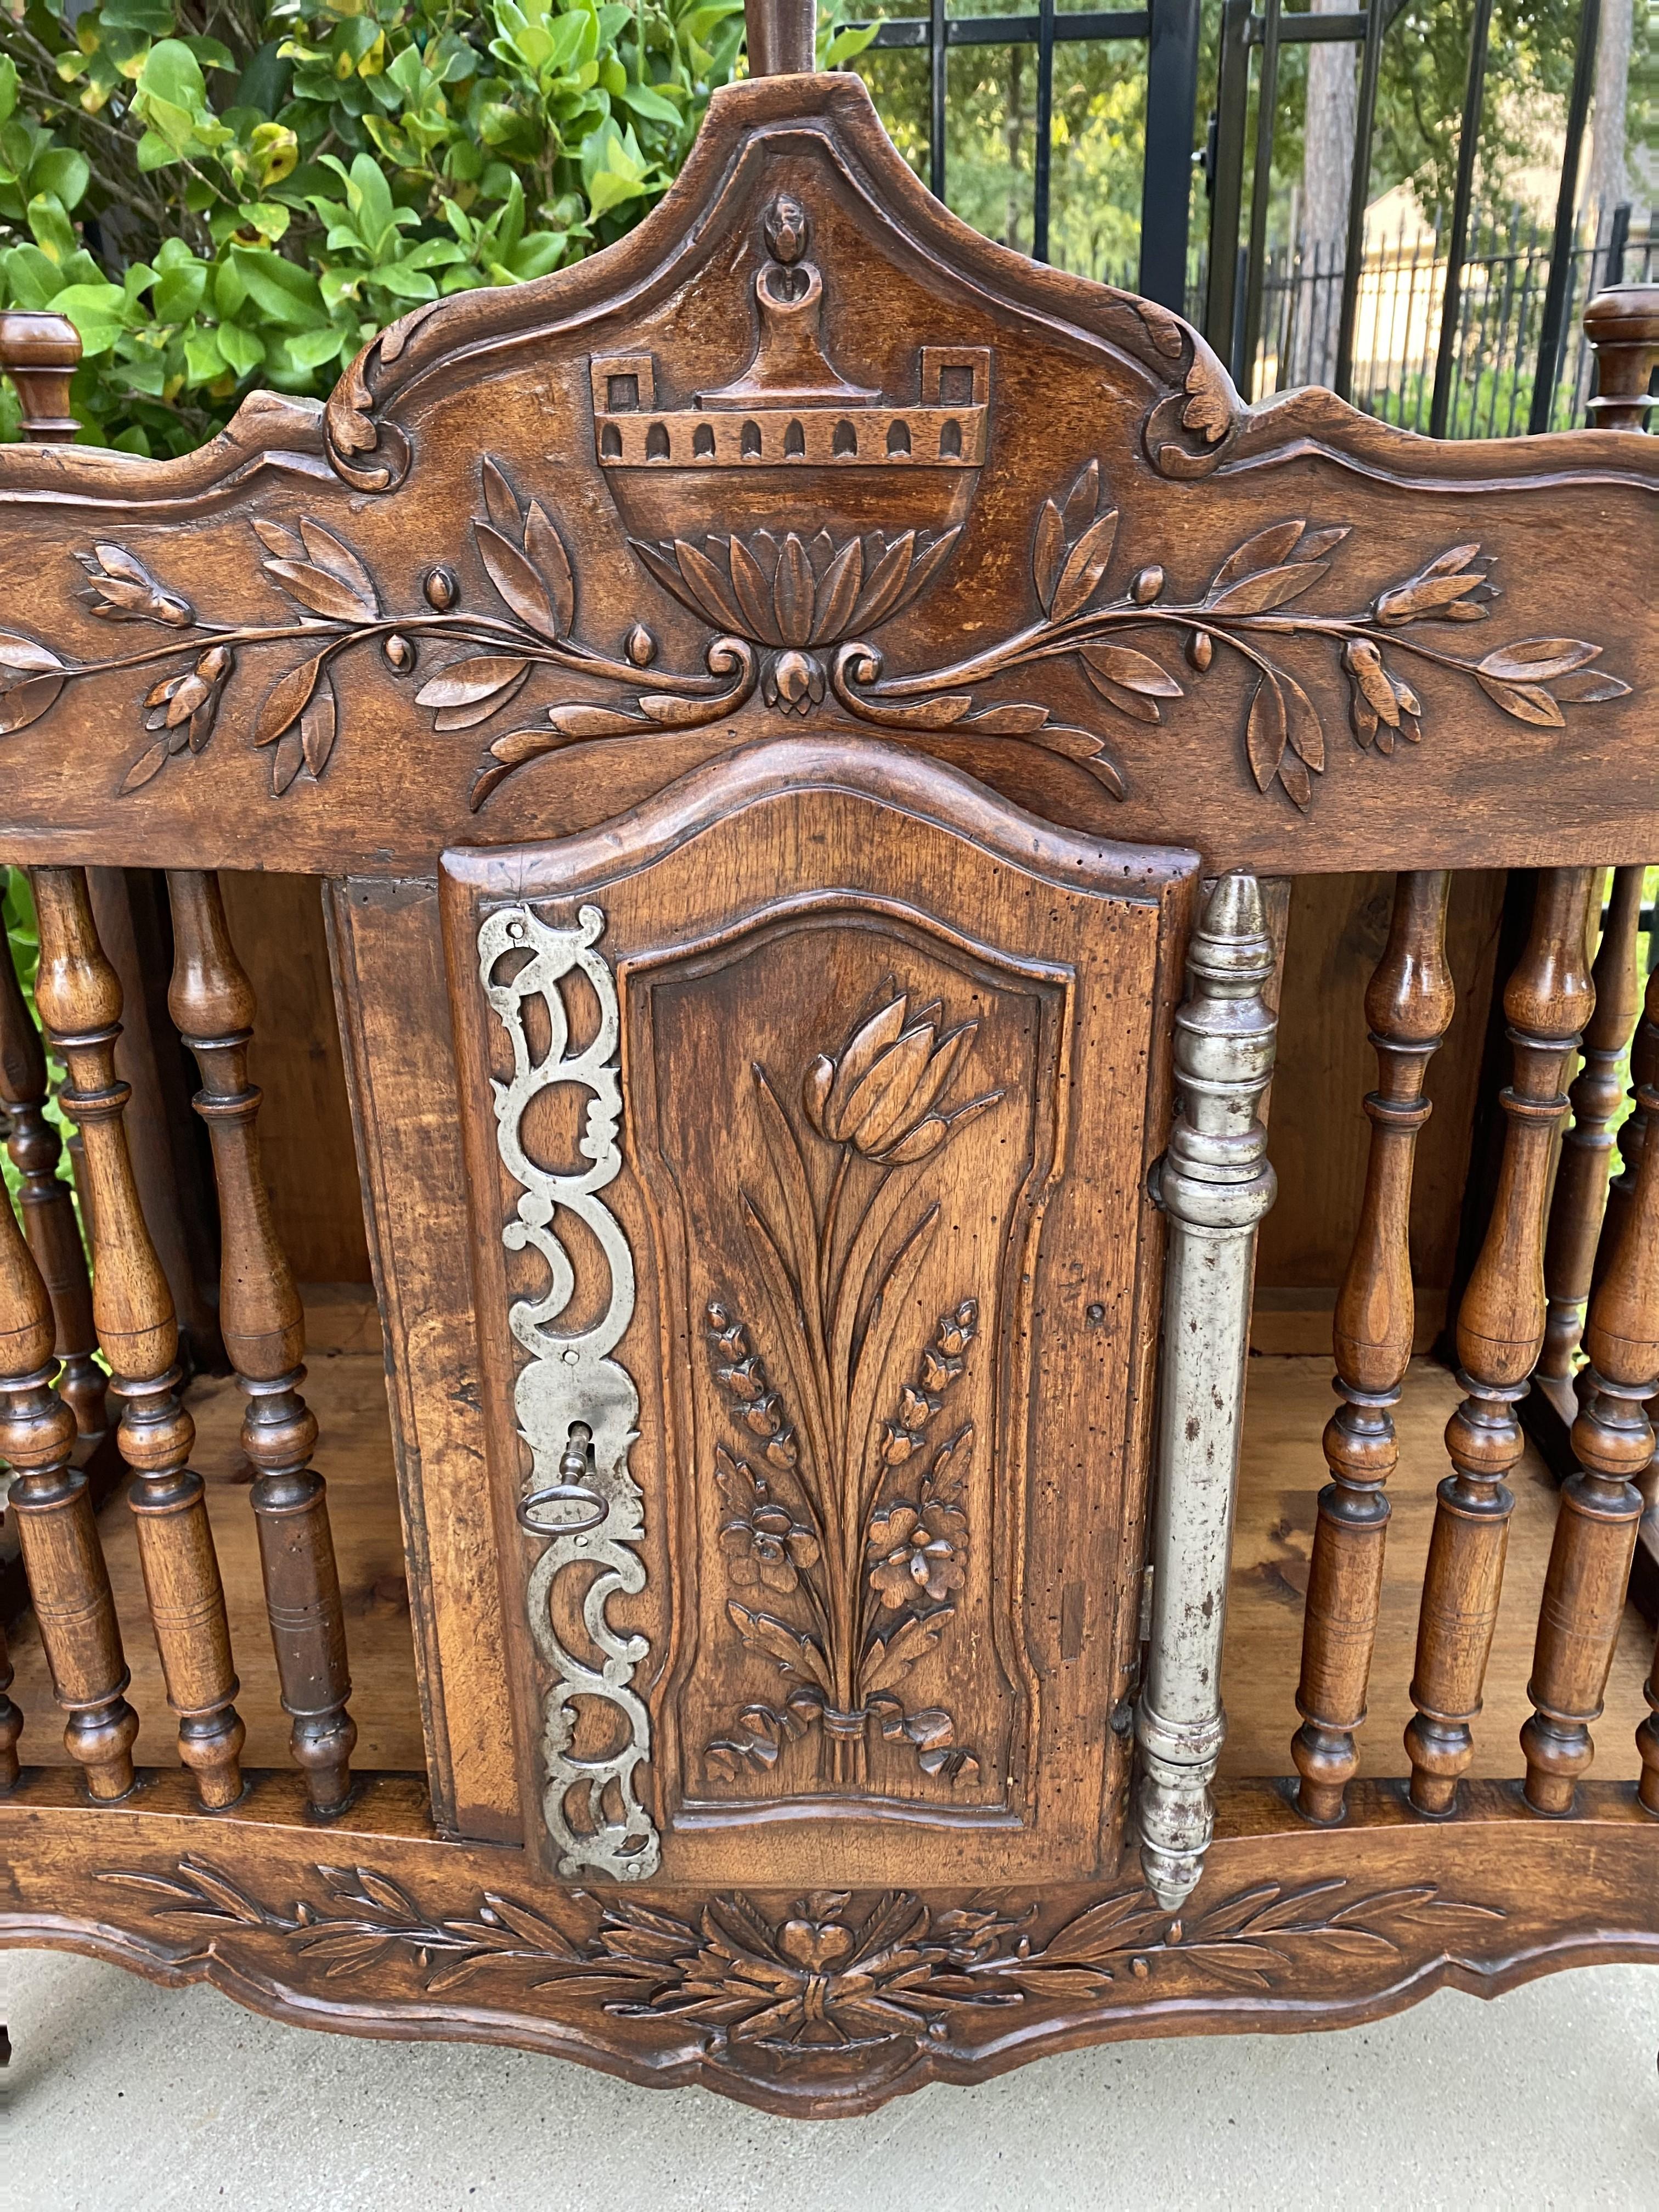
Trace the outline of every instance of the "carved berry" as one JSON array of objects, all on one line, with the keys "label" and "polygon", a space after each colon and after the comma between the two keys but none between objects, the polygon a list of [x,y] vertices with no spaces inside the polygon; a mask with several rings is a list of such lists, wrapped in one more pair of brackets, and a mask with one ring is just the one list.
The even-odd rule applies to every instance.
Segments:
[{"label": "carved berry", "polygon": [[1163,588],[1165,579],[1164,568],[1157,563],[1142,568],[1134,576],[1130,586],[1130,595],[1134,603],[1145,605],[1156,599]]},{"label": "carved berry", "polygon": [[399,674],[408,674],[415,668],[416,655],[416,645],[401,633],[390,633],[384,640],[381,647],[384,659],[393,672]]},{"label": "carved berry", "polygon": [[459,596],[459,586],[453,571],[441,564],[434,567],[426,574],[422,586],[424,595],[428,604],[440,611],[447,611],[455,605]]},{"label": "carved berry", "polygon": [[630,629],[625,641],[624,649],[630,663],[637,667],[647,667],[655,657],[657,647],[656,641],[649,631],[636,623]]},{"label": "carved berry", "polygon": [[1190,635],[1185,646],[1185,655],[1190,665],[1200,673],[1206,671],[1212,664],[1213,657],[1213,641],[1208,631],[1196,630]]}]

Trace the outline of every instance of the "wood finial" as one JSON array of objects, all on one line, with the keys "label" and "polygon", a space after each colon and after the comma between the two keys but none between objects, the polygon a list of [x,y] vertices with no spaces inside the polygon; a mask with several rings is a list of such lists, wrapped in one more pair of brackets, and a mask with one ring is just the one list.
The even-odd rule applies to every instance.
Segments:
[{"label": "wood finial", "polygon": [[1659,356],[1659,283],[1633,283],[1610,288],[1593,296],[1584,313],[1584,327],[1598,357],[1598,391],[1587,404],[1590,428],[1642,429],[1647,412],[1658,403],[1648,394],[1654,360]]},{"label": "wood finial", "polygon": [[817,15],[815,0],[744,0],[750,75],[758,76],[811,72],[815,67]]},{"label": "wood finial", "polygon": [[82,339],[73,323],[60,314],[12,311],[0,315],[0,368],[11,377],[21,407],[25,441],[34,443],[71,441],[81,426],[70,411],[70,384],[82,358]]}]

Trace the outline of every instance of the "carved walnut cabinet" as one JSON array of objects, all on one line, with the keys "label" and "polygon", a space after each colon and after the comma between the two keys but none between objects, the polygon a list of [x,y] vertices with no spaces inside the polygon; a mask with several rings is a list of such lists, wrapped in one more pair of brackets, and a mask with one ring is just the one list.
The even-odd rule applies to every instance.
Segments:
[{"label": "carved walnut cabinet", "polygon": [[[1311,391],[1244,408],[1201,338],[1160,306],[1030,264],[969,233],[928,198],[885,139],[857,79],[793,72],[800,25],[764,18],[757,52],[781,70],[720,94],[680,183],[623,244],[543,282],[423,307],[369,345],[325,409],[261,394],[199,455],[161,465],[50,443],[0,452],[3,850],[33,872],[42,950],[37,1005],[83,1151],[91,1303],[32,1090],[32,1029],[6,1060],[22,1219],[0,1218],[1,1449],[57,1715],[0,1700],[0,1938],[72,1946],[325,2027],[515,2041],[625,2073],[823,2114],[1103,2036],[1361,2020],[1447,1982],[1491,1991],[1553,1964],[1659,1955],[1659,1723],[1593,1744],[1648,1497],[1659,1335],[1659,1005],[1650,993],[1624,1155],[1604,1142],[1564,1358],[1575,1472],[1560,1495],[1522,1741],[1507,1778],[1471,1775],[1522,1437],[1516,1409],[1545,1339],[1549,1194],[1579,1040],[1594,1012],[1592,894],[1659,854],[1652,446],[1625,428],[1455,447],[1407,436]],[[1273,1773],[1223,1777],[1222,1662],[1256,1227],[1274,1197],[1265,1130],[1286,876],[1399,870],[1392,933],[1364,1009],[1380,1062],[1362,1228],[1336,1313],[1337,1401],[1305,1602],[1301,1688]],[[295,1290],[271,1228],[246,1057],[255,1014],[215,871],[321,877],[382,1322],[428,1772],[354,1771],[349,1654]],[[173,1022],[195,1057],[219,1190],[224,1346],[248,1399],[243,1445],[293,1768],[252,1770],[167,1291],[133,1173],[114,1044],[124,1012],[83,872],[168,871]],[[1492,1221],[1457,1317],[1459,1371],[1413,1658],[1377,1632],[1389,1492],[1413,1317],[1406,1216],[1426,1066],[1452,1016],[1443,939],[1449,870],[1538,868],[1533,928],[1504,1000],[1513,1055]],[[115,1414],[167,1706],[136,1713],[86,1459]],[[1412,1674],[1407,1777],[1355,1778],[1371,1673]],[[7,349],[38,425],[64,413],[53,332],[9,319]],[[1644,362],[1641,298],[1600,333]],[[19,1764],[62,1726],[70,1764]]]}]

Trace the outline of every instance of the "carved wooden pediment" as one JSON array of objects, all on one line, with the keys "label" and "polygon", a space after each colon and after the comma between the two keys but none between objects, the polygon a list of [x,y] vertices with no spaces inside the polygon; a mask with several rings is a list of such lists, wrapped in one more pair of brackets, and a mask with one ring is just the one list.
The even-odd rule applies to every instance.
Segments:
[{"label": "carved wooden pediment", "polygon": [[6,620],[0,627],[0,720],[12,819],[31,848],[101,858],[404,869],[455,840],[502,842],[597,820],[738,743],[805,730],[885,735],[941,756],[1054,819],[1108,835],[1195,842],[1211,860],[1303,868],[1433,858],[1455,806],[1478,808],[1493,859],[1529,855],[1540,811],[1601,859],[1638,857],[1659,830],[1645,706],[1632,690],[1655,623],[1631,549],[1652,533],[1649,450],[1626,433],[1440,447],[1376,423],[1316,392],[1244,409],[1203,340],[1163,307],[1027,263],[970,233],[927,196],[887,141],[856,78],[763,79],[719,94],[687,170],[656,214],[619,246],[539,283],[422,307],[368,345],[324,410],[261,395],[200,455],[160,465],[80,449],[0,453]]}]

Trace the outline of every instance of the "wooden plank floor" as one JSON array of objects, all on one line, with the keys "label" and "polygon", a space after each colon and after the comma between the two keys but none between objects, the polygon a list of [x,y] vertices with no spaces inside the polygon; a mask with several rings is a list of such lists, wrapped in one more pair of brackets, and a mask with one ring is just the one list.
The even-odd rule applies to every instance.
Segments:
[{"label": "wooden plank floor", "polygon": [[[361,1768],[421,1772],[424,1766],[382,1364],[374,1316],[355,1289],[307,1296],[313,1346],[307,1388],[322,1428],[318,1462],[326,1475],[347,1614]],[[1243,1468],[1223,1682],[1230,1727],[1221,1771],[1237,1778],[1289,1773],[1304,1601],[1317,1493],[1326,1477],[1318,1439],[1333,1401],[1328,1360],[1261,1355],[1250,1360]],[[1419,1596],[1437,1483],[1446,1468],[1441,1431],[1458,1393],[1444,1369],[1414,1361],[1399,1418],[1402,1443],[1369,1723],[1361,1738],[1363,1774],[1401,1775]],[[232,1382],[204,1379],[190,1394],[199,1431],[195,1463],[204,1476],[228,1595],[251,1767],[286,1765],[287,1742],[263,1612],[246,1465],[237,1443],[241,1401]],[[1482,1776],[1516,1775],[1537,1607],[1552,1537],[1557,1493],[1540,1461],[1530,1449],[1519,1474],[1503,1607],[1473,1771]],[[100,1522],[143,1724],[137,1754],[147,1764],[173,1763],[177,1755],[146,1615],[130,1512],[118,1498]],[[1598,1741],[1597,1778],[1632,1779],[1651,1633],[1629,1608]],[[36,1632],[27,1620],[13,1634],[16,1699],[27,1716],[23,1754],[33,1764],[67,1764]]]}]

